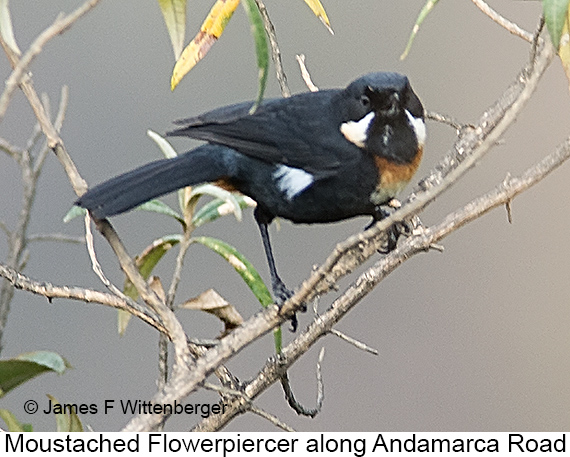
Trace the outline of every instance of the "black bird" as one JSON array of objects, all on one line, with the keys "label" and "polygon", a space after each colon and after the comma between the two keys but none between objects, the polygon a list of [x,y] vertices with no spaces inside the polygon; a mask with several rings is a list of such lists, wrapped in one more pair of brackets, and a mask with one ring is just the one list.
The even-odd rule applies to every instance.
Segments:
[{"label": "black bird", "polygon": [[127,211],[151,199],[189,185],[211,182],[230,190],[236,190],[254,199],[258,204],[253,214],[260,230],[269,267],[274,295],[278,302],[284,302],[291,294],[277,273],[267,228],[275,217],[285,218],[295,223],[327,223],[367,214],[377,221],[386,215],[381,207],[397,195],[410,180],[419,166],[426,136],[423,106],[404,75],[379,71],[360,77],[343,89],[324,90],[265,101],[250,115],[251,102],[223,107],[198,116],[177,121],[178,129],[168,132],[168,136],[185,136],[209,142],[175,158],[156,161],[111,179],[92,188],[75,203],[88,210],[94,218],[101,219]]}]

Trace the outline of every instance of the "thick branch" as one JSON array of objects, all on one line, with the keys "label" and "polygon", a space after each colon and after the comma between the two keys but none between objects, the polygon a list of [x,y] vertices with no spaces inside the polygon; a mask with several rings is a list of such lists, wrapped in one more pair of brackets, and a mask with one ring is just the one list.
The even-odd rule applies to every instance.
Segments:
[{"label": "thick branch", "polygon": [[[378,248],[378,242],[384,231],[394,223],[400,221],[421,210],[441,193],[448,188],[479,160],[497,141],[520,112],[536,88],[539,80],[554,56],[554,50],[548,41],[545,41],[530,72],[526,68],[498,102],[485,112],[478,126],[474,129],[464,134],[444,163],[428,177],[424,190],[411,196],[406,205],[364,233],[352,237],[339,245],[327,260],[279,310],[275,305],[253,316],[240,327],[221,340],[219,345],[209,350],[205,355],[194,362],[190,368],[188,375],[172,382],[151,400],[158,403],[168,403],[185,397],[197,388],[216,367],[227,360],[253,341],[267,333],[273,328],[283,322],[283,316],[289,315],[316,296],[326,292],[336,283],[339,278],[349,273],[375,253]],[[139,431],[153,429],[166,418],[158,416],[140,415],[132,419],[123,430],[128,431]],[[386,274],[406,259],[401,257],[399,262],[387,267]],[[369,290],[362,290],[355,303],[368,293]],[[395,252],[385,259],[395,259]]]},{"label": "thick branch", "polygon": [[[384,278],[410,257],[418,253],[427,251],[432,243],[438,242],[464,225],[475,220],[495,208],[509,202],[516,196],[539,182],[570,158],[570,137],[552,153],[519,177],[508,179],[486,194],[472,201],[460,209],[448,215],[441,223],[405,240],[395,251],[383,258],[361,275],[331,306],[326,312],[313,321],[306,331],[284,348],[279,360],[270,360],[254,379],[243,386],[243,391],[249,399],[253,400],[279,379],[283,371],[287,369],[323,336],[371,290]],[[211,416],[196,426],[192,431],[216,431],[221,429],[235,417],[247,411],[245,407],[246,403],[243,399],[234,399],[228,406],[223,414]]]}]

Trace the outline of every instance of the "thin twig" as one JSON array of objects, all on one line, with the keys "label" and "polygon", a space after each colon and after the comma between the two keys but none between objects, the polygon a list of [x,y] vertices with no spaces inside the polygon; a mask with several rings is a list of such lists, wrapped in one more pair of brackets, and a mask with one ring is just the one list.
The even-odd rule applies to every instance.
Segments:
[{"label": "thin twig", "polygon": [[[341,297],[337,298],[330,308],[312,322],[306,330],[284,348],[279,360],[269,360],[256,377],[243,386],[244,392],[253,400],[279,379],[283,370],[289,367],[309,349],[383,279],[412,256],[426,251],[430,245],[439,241],[464,225],[477,219],[493,209],[506,203],[542,180],[570,158],[570,137],[558,147],[555,151],[530,168],[518,178],[511,178],[484,195],[474,200],[455,212],[451,213],[439,224],[426,229],[422,234],[407,238],[396,249],[369,268],[354,281]],[[236,416],[243,413],[239,404],[233,401],[224,413],[203,420],[194,430],[201,431],[213,431],[221,429]],[[260,325],[258,318],[253,324]],[[249,321],[242,325],[247,326]]]},{"label": "thin twig", "polygon": [[260,408],[253,405],[249,407],[249,411],[267,420],[274,425],[279,428],[285,431],[290,432],[295,432],[296,430],[286,424],[277,417],[268,413]]},{"label": "thin twig", "polygon": [[[59,105],[58,112],[54,121],[54,126],[55,130],[59,133],[63,125],[67,109],[69,98],[69,91],[68,87],[64,85],[61,90],[60,104]],[[38,155],[35,161],[33,169],[34,174],[37,178],[41,172],[43,165],[48,154],[50,149],[46,141],[46,145],[42,149]]]},{"label": "thin twig", "polygon": [[315,92],[319,90],[319,89],[313,82],[310,74],[306,66],[305,59],[306,61],[305,54],[296,55],[296,59],[299,65],[302,77],[307,87],[311,92]]},{"label": "thin twig", "polygon": [[472,0],[473,3],[485,14],[495,22],[504,28],[511,33],[525,40],[530,43],[533,39],[533,34],[530,33],[521,28],[516,24],[510,21],[502,16],[497,12],[490,7],[484,0]]},{"label": "thin twig", "polygon": [[[423,208],[458,179],[493,146],[510,124],[514,121],[524,105],[536,88],[539,80],[554,56],[552,45],[546,40],[541,40],[544,44],[538,54],[532,73],[528,75],[527,67],[522,71],[500,99],[482,116],[478,126],[462,135],[452,150],[424,181],[423,190],[415,192],[401,208],[366,232],[352,237],[339,245],[320,268],[313,272],[296,293],[279,309],[273,306],[246,321],[236,330],[221,340],[218,346],[208,351],[210,357],[198,359],[190,371],[191,375],[183,384],[172,386],[172,390],[165,393],[164,397],[168,398],[175,393],[183,397],[192,392],[213,367],[225,361],[248,344],[268,332],[283,321],[283,317],[296,310],[314,297],[326,292],[342,277],[352,271],[376,252],[378,236],[396,222],[401,221]],[[282,357],[287,359],[304,354],[309,346],[331,328],[344,314],[370,291],[381,279],[368,277],[375,271],[369,270],[358,278],[356,285],[368,285],[348,295],[344,294],[326,313],[316,319],[309,329],[294,341],[295,345],[283,349]],[[385,257],[384,277],[407,259],[412,251],[405,248],[412,240],[416,240],[422,236],[408,237],[400,247]],[[274,381],[280,377],[283,367],[273,376],[270,363],[260,373],[259,377],[246,387],[246,393],[253,399],[258,393],[257,388],[263,389],[270,376]],[[216,429],[238,414],[239,410],[234,410],[209,422],[198,429],[205,430]],[[132,431],[152,428],[153,418],[144,418],[134,417],[124,430]],[[427,244],[420,245],[424,251],[439,240],[432,237]],[[156,401],[160,402],[163,396],[157,396]],[[337,302],[341,305],[342,310],[337,309]]]},{"label": "thin twig", "polygon": [[322,375],[322,364],[325,352],[324,346],[320,351],[316,369],[317,389],[317,396],[316,407],[312,409],[307,409],[297,401],[293,393],[287,371],[285,369],[280,378],[280,382],[284,391],[287,400],[292,409],[298,414],[313,418],[321,411],[324,400],[324,387]]},{"label": "thin twig", "polygon": [[37,234],[28,236],[28,242],[59,242],[77,244],[83,244],[86,242],[84,237],[76,237],[64,234],[58,233],[54,233],[50,234]]},{"label": "thin twig", "polygon": [[351,344],[357,348],[370,353],[374,355],[378,355],[380,353],[375,349],[339,331],[335,329],[331,329],[329,333],[330,333]]},{"label": "thin twig", "polygon": [[464,128],[475,128],[471,125],[467,124],[463,124],[454,118],[450,116],[438,113],[431,111],[426,111],[425,115],[427,119],[433,120],[450,126],[457,130],[457,132],[461,132]]},{"label": "thin twig", "polygon": [[92,269],[106,287],[115,295],[123,300],[127,300],[127,296],[120,290],[106,277],[98,260],[95,252],[93,235],[91,229],[91,218],[87,212],[84,219],[85,225],[85,240],[88,252],[92,265]]},{"label": "thin twig", "polygon": [[0,138],[0,149],[10,156],[17,162],[19,162],[22,153],[22,149],[15,146],[9,143],[6,139],[2,138]]},{"label": "thin twig", "polygon": [[61,34],[67,30],[79,19],[99,3],[100,0],[89,0],[67,16],[59,15],[51,26],[45,29],[34,41],[26,53],[19,59],[10,76],[6,81],[4,90],[0,98],[0,123],[5,114],[13,94],[15,90],[22,81],[29,66],[35,57],[40,53],[47,42],[56,36]]},{"label": "thin twig", "polygon": [[286,74],[285,74],[282,62],[280,49],[277,41],[275,29],[262,0],[255,0],[263,20],[265,30],[270,42],[272,59],[274,63],[278,82],[280,86],[281,92],[283,97],[289,97],[291,94],[290,90],[288,86]]},{"label": "thin twig", "polygon": [[[175,268],[168,293],[165,303],[170,310],[174,310],[174,304],[177,288],[181,280],[183,267],[185,256],[191,244],[190,237],[193,230],[193,226],[191,223],[190,217],[186,217],[186,222],[184,230],[184,235],[179,245],[179,251],[176,260]],[[164,336],[160,334],[159,339],[159,376],[157,384],[160,390],[165,386],[168,380],[168,342]]]},{"label": "thin twig", "polygon": [[113,294],[105,293],[80,287],[70,286],[57,286],[47,282],[38,282],[28,277],[4,264],[0,264],[0,276],[6,279],[16,288],[42,296],[46,298],[51,302],[54,298],[69,299],[89,303],[96,303],[126,311],[146,322],[161,332],[165,332],[166,330],[154,314],[147,309],[141,306],[129,298],[123,299]]},{"label": "thin twig", "polygon": [[10,237],[11,239],[12,233],[8,227],[4,222],[0,221],[0,230],[4,232],[8,239],[9,241]]},{"label": "thin twig", "polygon": [[182,374],[186,372],[192,359],[192,356],[187,344],[187,338],[181,324],[176,318],[174,314],[149,286],[139,272],[133,260],[111,224],[106,220],[94,220],[99,231],[107,240],[118,259],[121,267],[138,292],[140,296],[156,313],[169,331],[174,347],[175,361],[173,368],[173,378],[178,379]]},{"label": "thin twig", "polygon": [[544,28],[545,24],[545,20],[544,15],[541,15],[535,33],[534,32],[532,43],[531,42],[530,59],[531,65],[530,70],[532,71],[533,67],[537,54],[540,42],[540,36]]},{"label": "thin twig", "polygon": [[[173,314],[149,287],[139,273],[132,259],[128,254],[122,242],[109,222],[105,220],[96,222],[97,228],[108,241],[120,262],[121,267],[136,288],[142,298],[158,315],[166,328],[174,344],[175,356],[175,363],[173,368],[174,378],[181,376],[185,373],[192,357],[187,344],[186,335],[180,323]],[[77,195],[81,195],[87,190],[87,184],[79,173],[54,125],[50,120],[33,86],[31,78],[21,78],[20,86],[29,102],[42,129],[47,138],[48,145],[55,153],[63,167]],[[68,20],[70,25],[91,8],[97,4],[99,0],[90,0],[62,21]],[[0,35],[0,41],[14,69],[18,66],[19,58],[4,42]],[[42,35],[45,37],[59,29],[52,25],[49,32],[45,31]],[[0,315],[0,331],[2,327],[2,315]]]}]

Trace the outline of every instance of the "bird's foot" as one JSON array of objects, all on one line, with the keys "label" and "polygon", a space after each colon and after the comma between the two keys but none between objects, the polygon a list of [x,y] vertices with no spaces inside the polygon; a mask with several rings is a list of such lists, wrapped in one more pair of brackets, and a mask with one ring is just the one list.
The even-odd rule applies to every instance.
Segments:
[{"label": "bird's foot", "polygon": [[[405,221],[394,222],[386,231],[386,238],[383,242],[383,245],[377,251],[383,254],[388,254],[396,248],[398,240],[401,235],[409,235],[413,232],[414,224],[411,220],[403,220]],[[393,199],[385,206],[380,206],[376,207],[376,214],[373,220],[364,229],[369,229],[377,222],[388,217],[401,206],[400,201]]]},{"label": "bird's foot", "polygon": [[[292,296],[293,296],[294,292],[287,288],[285,284],[281,281],[276,281],[272,284],[273,292],[274,296],[276,300],[276,304],[280,307]],[[298,327],[298,322],[297,317],[295,312],[290,318],[291,324],[290,330],[295,333]],[[305,303],[300,309],[301,312],[306,312],[307,308]]]}]

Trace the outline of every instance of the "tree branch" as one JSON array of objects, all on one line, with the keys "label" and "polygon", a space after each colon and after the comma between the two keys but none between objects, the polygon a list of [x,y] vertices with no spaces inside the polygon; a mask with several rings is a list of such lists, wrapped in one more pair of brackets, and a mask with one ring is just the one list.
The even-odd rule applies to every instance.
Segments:
[{"label": "tree branch", "polygon": [[533,34],[530,33],[521,28],[516,24],[510,21],[491,8],[484,0],[472,0],[473,3],[485,14],[495,22],[508,31],[513,34],[525,40],[531,44],[533,40]]},{"label": "tree branch", "polygon": [[[305,303],[309,302],[315,297],[329,291],[339,278],[351,272],[376,252],[383,232],[396,222],[400,222],[421,210],[454,183],[492,147],[516,118],[536,88],[539,80],[551,61],[555,53],[548,40],[544,40],[534,65],[528,65],[495,104],[485,112],[476,128],[464,133],[453,149],[436,169],[423,182],[423,189],[411,195],[403,207],[365,232],[354,236],[337,246],[329,258],[304,282],[296,293],[279,308],[274,305],[248,319],[244,324],[222,339],[219,345],[208,350],[204,356],[193,362],[187,375],[169,384],[163,391],[154,396],[152,401],[158,403],[168,403],[185,397],[197,388],[218,365],[226,361],[246,346],[284,321],[284,317],[298,310]],[[132,419],[123,430],[130,431],[152,430],[166,418],[155,415],[139,415]],[[384,258],[393,262],[386,264],[385,276],[408,257],[396,257],[401,252],[400,248]],[[352,295],[349,301],[351,307],[372,289],[373,285]],[[324,331],[328,331],[336,320],[331,320],[329,327],[321,316],[315,322],[320,322],[318,338]],[[359,284],[377,284],[361,280]],[[306,352],[309,341],[301,351]],[[335,302],[335,308],[340,299]]]},{"label": "tree branch", "polygon": [[[570,158],[570,137],[552,153],[517,178],[509,178],[489,192],[467,204],[462,208],[450,214],[440,223],[406,239],[397,249],[378,261],[370,268],[358,277],[340,297],[336,299],[329,309],[313,321],[307,329],[292,342],[284,348],[279,360],[270,360],[254,379],[243,386],[243,391],[252,401],[274,383],[280,380],[281,373],[289,367],[323,336],[370,291],[389,274],[414,255],[428,250],[431,244],[438,242],[464,225],[477,219],[496,207],[504,205],[518,195],[539,182]],[[245,412],[242,399],[233,399],[222,414],[203,419],[192,431],[216,431],[221,429],[235,417]]]},{"label": "tree branch", "polygon": [[0,98],[0,122],[2,121],[7,109],[14,91],[26,76],[25,73],[35,57],[40,54],[47,42],[56,36],[62,34],[67,30],[79,19],[99,3],[100,0],[89,0],[67,16],[59,15],[51,26],[44,30],[34,41],[26,53],[20,59],[2,40],[2,44],[7,54],[11,54],[13,70],[10,76],[5,83],[5,88]]},{"label": "tree branch", "polygon": [[146,308],[131,300],[119,297],[113,294],[72,286],[56,286],[47,282],[38,282],[22,274],[6,265],[0,263],[0,276],[6,279],[16,288],[46,297],[50,302],[55,298],[71,299],[88,303],[96,303],[126,311],[146,322],[161,332],[167,332],[156,316]]}]

